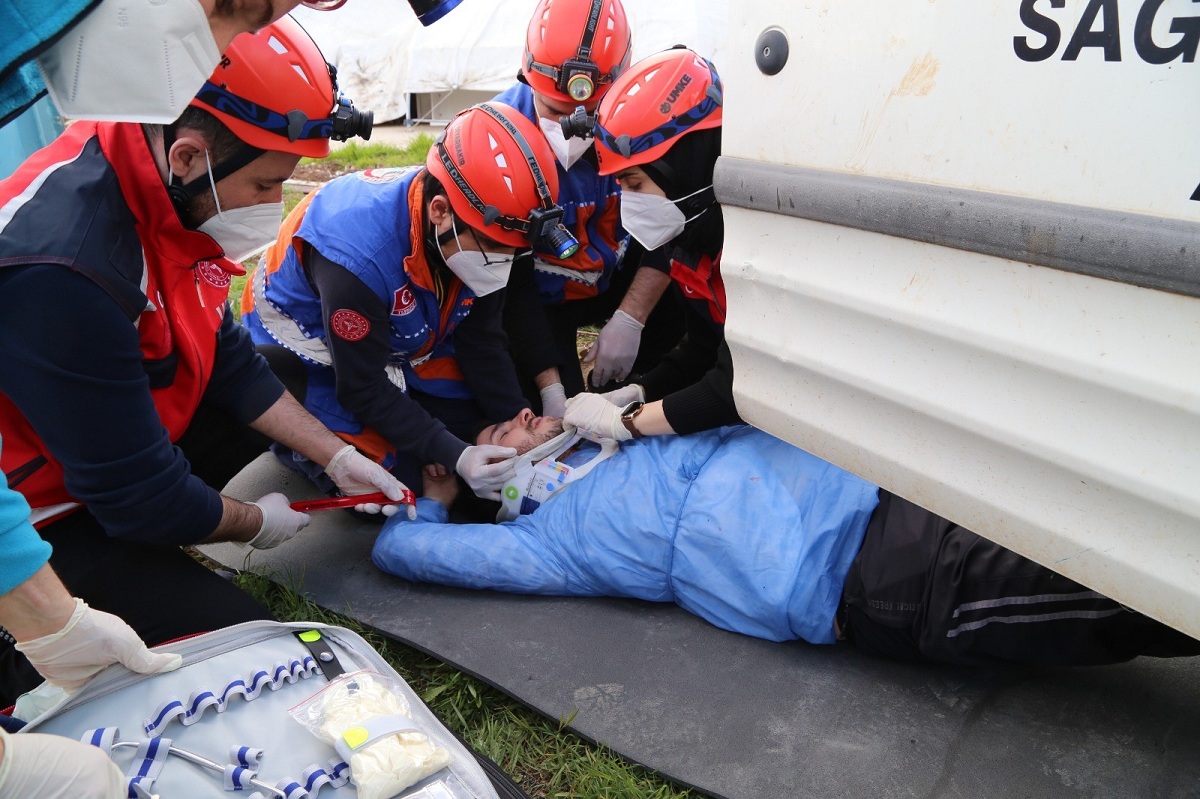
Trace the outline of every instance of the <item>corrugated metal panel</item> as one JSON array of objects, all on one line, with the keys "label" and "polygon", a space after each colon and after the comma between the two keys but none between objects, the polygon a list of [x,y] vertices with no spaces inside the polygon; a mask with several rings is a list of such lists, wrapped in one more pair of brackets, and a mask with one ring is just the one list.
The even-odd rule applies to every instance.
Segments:
[{"label": "corrugated metal panel", "polygon": [[[716,190],[726,208],[725,274],[738,407],[749,421],[1170,624],[1200,638],[1200,310],[1197,241],[1200,218],[1200,102],[1200,63],[1196,59],[1200,6],[1186,0],[968,2],[816,0],[803,3],[747,2],[731,22],[728,62],[718,64],[726,85],[724,144]],[[782,72],[766,76],[755,66],[756,37],[775,26],[787,37],[790,53]]]},{"label": "corrugated metal panel", "polygon": [[747,420],[1148,614],[1200,637],[1200,300],[845,227],[733,208],[727,210],[725,274],[730,310],[727,334],[734,357],[737,406]]}]

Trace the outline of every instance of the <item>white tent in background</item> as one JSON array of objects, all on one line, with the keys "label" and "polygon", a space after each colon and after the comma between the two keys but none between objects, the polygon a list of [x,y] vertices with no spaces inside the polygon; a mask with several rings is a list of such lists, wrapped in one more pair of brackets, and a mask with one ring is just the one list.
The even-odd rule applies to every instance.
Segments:
[{"label": "white tent in background", "polygon": [[[405,118],[411,121],[445,121],[460,109],[489,98],[514,82],[523,52],[525,30],[537,0],[463,0],[460,6],[429,28],[422,27],[404,3],[394,0],[354,0],[335,12],[315,12],[300,7],[294,13],[338,70],[339,84],[357,107],[373,110],[377,123]],[[721,71],[725,49],[728,0],[623,0],[633,29],[634,60],[677,44],[686,44],[711,59]]]}]

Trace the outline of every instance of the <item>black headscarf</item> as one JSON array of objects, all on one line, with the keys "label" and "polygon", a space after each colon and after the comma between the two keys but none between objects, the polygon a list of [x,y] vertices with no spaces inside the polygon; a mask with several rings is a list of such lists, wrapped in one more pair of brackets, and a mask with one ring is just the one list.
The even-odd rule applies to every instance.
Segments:
[{"label": "black headscarf", "polygon": [[712,188],[715,163],[720,154],[721,140],[721,128],[717,127],[688,133],[680,137],[663,157],[642,167],[647,174],[665,193],[669,199],[677,201],[688,196],[677,205],[689,220],[682,234],[672,240],[672,244],[690,252],[714,256],[721,250],[723,243],[723,215]]}]

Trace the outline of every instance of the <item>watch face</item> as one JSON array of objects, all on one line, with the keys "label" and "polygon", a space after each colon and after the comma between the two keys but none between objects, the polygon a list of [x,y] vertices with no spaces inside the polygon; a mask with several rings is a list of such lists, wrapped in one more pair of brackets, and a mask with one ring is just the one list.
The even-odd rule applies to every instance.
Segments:
[{"label": "watch face", "polygon": [[622,408],[621,413],[622,418],[630,418],[638,411],[641,409],[644,403],[634,400],[636,401],[631,402]]}]

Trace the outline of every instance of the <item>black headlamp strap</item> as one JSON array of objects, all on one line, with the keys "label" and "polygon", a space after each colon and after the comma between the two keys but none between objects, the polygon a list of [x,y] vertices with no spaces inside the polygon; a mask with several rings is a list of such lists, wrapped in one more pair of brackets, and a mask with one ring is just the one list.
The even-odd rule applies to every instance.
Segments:
[{"label": "black headlamp strap", "polygon": [[[450,157],[443,136],[436,144],[439,159],[451,179],[472,207],[482,215],[485,224],[497,223],[507,229],[528,233],[530,229],[529,219],[523,219],[503,214],[494,206],[484,203]],[[548,210],[556,207],[540,166],[526,139],[510,120],[493,107],[485,103],[478,106],[501,124],[518,145],[534,178],[541,209]]]},{"label": "black headlamp strap", "polygon": [[[212,165],[212,183],[217,183],[241,169],[263,155],[267,151],[243,144],[232,155],[221,162]],[[193,196],[202,193],[203,189],[209,187],[209,177],[206,169],[206,174],[200,176],[180,187]]]},{"label": "black headlamp strap", "polygon": [[[485,204],[450,157],[449,152],[445,145],[444,134],[436,143],[438,157],[450,178],[470,205],[477,211],[483,215],[485,223],[489,224],[501,217],[494,207]],[[489,217],[489,209],[492,213]]]},{"label": "black headlamp strap", "polygon": [[599,21],[600,16],[605,0],[593,0],[592,5],[576,55],[577,59],[581,61],[591,61],[591,51]]},{"label": "black headlamp strap", "polygon": [[243,143],[235,152],[223,161],[212,165],[211,185],[207,167],[204,173],[186,184],[178,183],[179,179],[169,168],[169,150],[178,137],[173,124],[163,126],[164,151],[168,161],[168,193],[174,205],[182,211],[191,199],[201,194],[213,184],[217,183],[241,169],[263,155],[266,151]]},{"label": "black headlamp strap", "polygon": [[[612,82],[618,67],[608,74],[601,74],[591,55],[594,42],[605,0],[593,0],[587,21],[573,61],[586,62],[594,69],[596,83]],[[564,90],[563,84],[566,78],[561,67],[544,64],[535,60],[531,51],[526,50],[526,68],[552,79],[560,90]],[[523,72],[518,78],[523,80]]]},{"label": "black headlamp strap", "polygon": [[529,167],[534,178],[540,206],[544,211],[556,205],[554,199],[551,195],[543,172],[531,147],[523,135],[509,119],[489,104],[483,103],[478,106],[499,122],[512,137],[518,146]]}]

